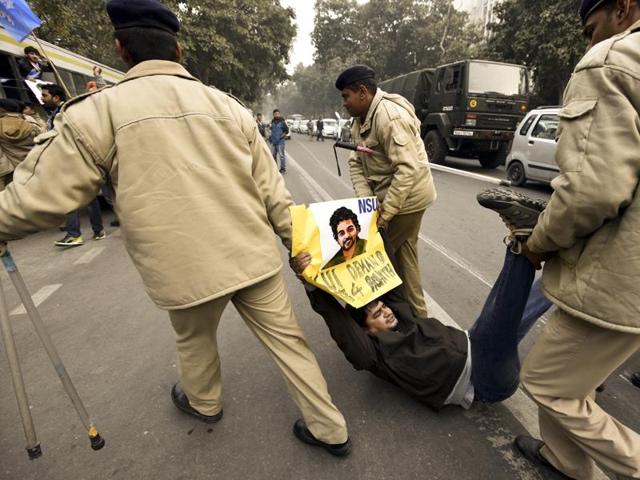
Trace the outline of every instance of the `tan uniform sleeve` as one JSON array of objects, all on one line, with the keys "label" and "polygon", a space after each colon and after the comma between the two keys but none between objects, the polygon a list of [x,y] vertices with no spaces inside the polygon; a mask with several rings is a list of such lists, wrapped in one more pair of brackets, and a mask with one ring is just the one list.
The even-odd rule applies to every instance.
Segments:
[{"label": "tan uniform sleeve", "polygon": [[409,122],[402,118],[391,120],[388,127],[381,129],[382,141],[387,156],[394,172],[391,184],[385,196],[383,204],[384,209],[382,217],[385,221],[389,221],[401,211],[409,194],[413,188],[418,167],[418,154],[414,140],[415,135]]},{"label": "tan uniform sleeve", "polygon": [[0,194],[0,241],[16,240],[34,232],[57,226],[63,221],[67,213],[87,204],[95,197],[103,181],[103,173],[96,163],[97,159],[93,150],[87,143],[85,138],[65,119],[62,113],[56,119],[56,129],[37,137],[36,145],[22,163],[15,169],[13,182]]},{"label": "tan uniform sleeve", "polygon": [[249,141],[253,159],[252,170],[252,175],[258,187],[265,205],[269,220],[275,232],[287,249],[291,251],[292,228],[289,208],[294,205],[291,195],[286,188],[283,177],[279,172],[264,138],[260,135],[256,123],[248,112],[234,112],[241,125],[242,130]]},{"label": "tan uniform sleeve", "polygon": [[603,68],[591,68],[575,74],[566,95],[567,101],[561,112],[561,128],[556,157],[562,173],[552,183],[554,192],[528,242],[528,247],[534,252],[551,252],[572,247],[579,239],[589,236],[609,220],[616,218],[631,202],[638,187],[640,168],[640,120],[636,110],[629,100],[631,94],[638,91],[640,82],[631,78],[628,74]]},{"label": "tan uniform sleeve", "polygon": [[375,196],[365,176],[363,166],[361,155],[356,152],[352,152],[348,160],[349,169],[351,181],[354,189],[355,195],[358,197],[364,197]]}]

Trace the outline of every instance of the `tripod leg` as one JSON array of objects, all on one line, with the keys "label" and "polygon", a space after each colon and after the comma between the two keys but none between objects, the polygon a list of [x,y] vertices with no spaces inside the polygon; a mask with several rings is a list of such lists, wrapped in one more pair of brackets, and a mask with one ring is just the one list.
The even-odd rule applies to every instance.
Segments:
[{"label": "tripod leg", "polygon": [[1,257],[3,264],[32,322],[37,334],[41,341],[62,383],[64,388],[89,436],[92,449],[97,450],[101,449],[105,444],[104,440],[100,435],[90,418],[87,411],[68,374],[35,305],[23,279],[9,252],[7,250],[5,254]]},{"label": "tripod leg", "polygon": [[37,440],[36,434],[31,415],[27,396],[22,375],[17,352],[9,319],[5,295],[0,283],[0,328],[7,355],[8,361],[17,402],[22,422],[27,445],[26,449],[31,460],[40,457],[42,453],[41,448]]}]

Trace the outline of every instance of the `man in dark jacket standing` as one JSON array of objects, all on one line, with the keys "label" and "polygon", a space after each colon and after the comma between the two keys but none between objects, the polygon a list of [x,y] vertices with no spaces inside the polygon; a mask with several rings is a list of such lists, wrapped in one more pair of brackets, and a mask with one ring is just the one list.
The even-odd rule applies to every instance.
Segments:
[{"label": "man in dark jacket standing", "polygon": [[289,133],[289,129],[279,110],[275,109],[273,112],[273,118],[270,125],[270,130],[271,132],[269,140],[271,144],[271,149],[273,157],[277,166],[278,162],[278,155],[280,158],[280,173],[286,173],[285,138]]},{"label": "man in dark jacket standing", "polygon": [[323,132],[324,124],[322,119],[318,119],[316,124],[317,130],[317,141],[324,140]]}]

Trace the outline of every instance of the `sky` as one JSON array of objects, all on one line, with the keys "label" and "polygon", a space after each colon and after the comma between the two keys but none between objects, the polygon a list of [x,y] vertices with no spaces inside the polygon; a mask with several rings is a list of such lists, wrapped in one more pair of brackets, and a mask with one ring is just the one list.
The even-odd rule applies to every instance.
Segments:
[{"label": "sky", "polygon": [[[292,52],[290,54],[290,62],[287,68],[289,73],[293,73],[295,66],[300,63],[306,66],[313,63],[313,58],[314,48],[311,41],[311,33],[313,29],[315,0],[279,0],[283,6],[294,8],[296,15],[296,22],[298,29]],[[357,0],[361,4],[369,0]]]}]

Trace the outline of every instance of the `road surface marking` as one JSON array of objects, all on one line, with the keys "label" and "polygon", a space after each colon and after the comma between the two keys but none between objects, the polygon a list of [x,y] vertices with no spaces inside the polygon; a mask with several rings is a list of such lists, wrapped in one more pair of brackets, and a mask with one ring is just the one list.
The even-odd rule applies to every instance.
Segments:
[{"label": "road surface marking", "polygon": [[105,250],[105,247],[95,247],[85,253],[75,261],[73,263],[74,265],[87,264],[91,262],[91,261]]},{"label": "road surface marking", "polygon": [[[50,285],[45,285],[32,296],[33,301],[36,307],[37,307],[62,286],[62,284],[54,284]],[[23,305],[18,306],[9,315],[15,315],[26,314],[26,311]]]},{"label": "road surface marking", "polygon": [[[513,396],[500,403],[507,408],[529,434],[535,438],[540,438],[538,420],[537,407],[533,401],[519,388]],[[300,165],[294,158],[289,155],[289,162],[299,173],[304,183],[311,187],[311,195],[316,202],[334,200]],[[423,290],[430,314],[439,319],[444,324],[463,330],[452,318],[427,292]],[[442,254],[488,286],[492,287],[489,283],[476,273],[462,260],[454,254],[449,253],[447,249],[434,242],[427,239],[420,235],[421,239],[436,249]],[[520,460],[514,460],[507,452],[500,449],[501,454],[507,462],[514,466]],[[596,467],[595,480],[608,480],[607,476]],[[528,472],[523,472],[526,479]]]}]

